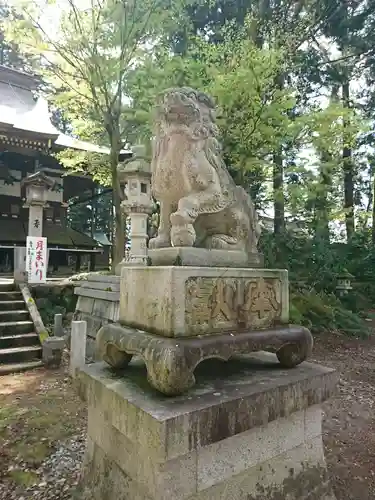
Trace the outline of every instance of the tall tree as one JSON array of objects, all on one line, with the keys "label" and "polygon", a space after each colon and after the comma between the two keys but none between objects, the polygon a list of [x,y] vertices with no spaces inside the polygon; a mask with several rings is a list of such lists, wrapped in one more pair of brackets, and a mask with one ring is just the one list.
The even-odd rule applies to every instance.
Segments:
[{"label": "tall tree", "polygon": [[[45,77],[53,84],[59,97],[59,104],[65,103],[68,111],[81,120],[86,114],[92,117],[98,134],[110,148],[109,163],[110,178],[113,191],[113,200],[115,215],[115,242],[114,263],[120,262],[124,254],[125,240],[125,228],[121,210],[122,192],[120,188],[117,172],[120,151],[128,142],[134,126],[133,110],[127,98],[127,79],[147,51],[159,41],[161,31],[169,26],[178,7],[176,2],[169,0],[120,1],[116,0],[92,0],[84,5],[77,0],[68,0],[62,7],[54,3],[27,1],[17,11],[17,17],[13,17],[10,29],[14,38],[27,51],[42,58]],[[52,9],[59,21],[52,29],[46,23],[46,13]]]},{"label": "tall tree", "polygon": [[[335,17],[339,6],[319,0],[300,0],[296,2],[284,2],[280,0],[232,0],[228,1],[217,0],[203,4],[196,2],[188,6],[188,14],[191,20],[191,29],[194,34],[204,38],[215,46],[224,42],[222,27],[230,23],[240,28],[247,25],[246,35],[259,49],[264,46],[283,49],[285,64],[280,66],[280,73],[275,75],[274,86],[281,91],[286,87],[290,86],[293,79],[296,101],[296,105],[300,106],[311,89],[311,80],[301,73],[300,66],[309,62],[316,62],[311,56],[317,56],[310,49],[306,49],[306,42],[311,46],[311,42],[322,35]],[[285,205],[284,172],[287,156],[287,144],[280,143],[276,149],[272,151],[273,165],[273,195],[274,217],[274,232],[278,235],[283,233],[285,229]],[[188,52],[189,35],[186,30],[182,30],[173,38],[172,47],[178,52],[184,54]],[[296,77],[300,82],[296,89]],[[249,16],[252,22],[247,23]]]}]

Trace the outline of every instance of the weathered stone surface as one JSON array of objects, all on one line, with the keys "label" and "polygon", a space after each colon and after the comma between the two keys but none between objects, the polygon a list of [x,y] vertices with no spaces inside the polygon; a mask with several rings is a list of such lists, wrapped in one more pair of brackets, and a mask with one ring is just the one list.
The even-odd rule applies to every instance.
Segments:
[{"label": "weathered stone surface", "polygon": [[90,281],[92,280],[83,281],[81,285],[80,284],[80,288],[94,289],[98,290],[109,291],[118,292],[120,289],[120,278],[116,276],[117,280],[113,279],[104,281],[105,282],[99,281]]},{"label": "weathered stone surface", "polygon": [[151,261],[151,265],[158,266],[182,266],[205,267],[221,267],[240,268],[247,267],[258,268],[263,266],[263,257],[260,253],[250,254],[240,250],[233,250],[229,253],[228,250],[198,248],[192,247],[166,247],[168,248],[150,249],[148,255]]},{"label": "weathered stone surface", "polygon": [[[77,289],[78,293],[78,298],[74,315],[74,319],[78,321],[87,321],[86,359],[90,360],[97,359],[95,349],[95,338],[100,328],[104,325],[110,322],[116,322],[119,318],[119,294],[120,278],[115,276],[93,274],[89,276],[87,281],[82,281]],[[71,339],[67,339],[69,346]]]},{"label": "weathered stone surface", "polygon": [[244,354],[262,350],[275,352],[281,365],[288,368],[294,367],[305,360],[311,354],[313,340],[309,331],[302,327],[281,327],[268,330],[252,331],[237,333],[229,333],[213,336],[185,338],[177,340],[169,339],[117,324],[107,324],[100,329],[96,338],[98,356],[116,369],[123,369],[128,365],[134,354],[141,356],[146,363],[148,379],[151,385],[156,389],[166,395],[179,395],[187,390],[195,384],[194,370],[201,361],[211,358],[217,358],[226,361],[235,355]]},{"label": "weathered stone surface", "polygon": [[[298,447],[249,469],[208,489],[200,491],[188,497],[182,497],[188,500],[316,500],[336,500],[334,495],[328,477],[323,451],[321,436],[312,441],[304,443]],[[136,481],[130,477],[96,444],[92,444],[92,460],[87,460],[84,470],[81,491],[78,498],[82,500],[160,500],[171,498],[176,499],[181,497],[158,497],[149,493]]]},{"label": "weathered stone surface", "polygon": [[124,268],[121,277],[120,323],[164,336],[175,337],[187,337],[220,333],[235,330],[266,328],[274,324],[287,323],[289,319],[288,271],[282,270],[214,268],[204,267],[151,267]]},{"label": "weathered stone surface", "polygon": [[89,405],[104,409],[106,419],[131,441],[147,448],[149,454],[161,460],[168,460],[250,430],[291,414],[319,404],[331,396],[338,379],[334,371],[312,363],[305,363],[292,370],[281,369],[274,354],[260,353],[245,358],[224,363],[209,361],[199,366],[196,372],[197,384],[186,395],[173,398],[166,398],[151,389],[145,381],[145,368],[142,362],[134,360],[128,367],[125,378],[122,373],[115,374],[103,363],[86,366],[81,374],[81,383],[85,386]]},{"label": "weathered stone surface", "polygon": [[75,295],[87,297],[96,298],[109,301],[114,301],[119,300],[119,292],[106,291],[104,290],[93,289],[86,287],[81,287],[83,286],[79,287],[76,287],[74,290]]},{"label": "weathered stone surface", "polygon": [[75,378],[78,371],[85,365],[86,351],[87,322],[83,321],[73,321],[71,329],[70,362],[69,370],[72,377]]},{"label": "weathered stone surface", "polygon": [[88,438],[86,449],[86,454],[82,477],[83,479],[80,485],[75,498],[82,500],[152,500],[140,486],[137,482],[125,474],[123,470],[95,443]]},{"label": "weathered stone surface", "polygon": [[132,479],[154,498],[162,500],[166,498],[180,499],[185,498],[196,491],[196,475],[197,455],[195,451],[165,462],[157,462],[148,452],[146,443],[140,446],[126,437],[112,425],[92,406],[89,411],[88,428],[88,434],[106,455],[110,456],[114,463],[124,471],[126,475]]},{"label": "weathered stone surface", "polygon": [[264,426],[256,427],[232,437],[202,448],[198,450],[197,472],[198,476],[197,487],[198,491],[207,489],[214,485],[222,482],[255,466],[260,463],[266,462],[286,452],[290,449],[302,445],[305,440],[305,429],[304,425],[305,411],[298,411],[286,417],[275,420]]},{"label": "weathered stone surface", "polygon": [[56,314],[55,313],[54,318],[53,335],[57,337],[62,337],[64,336],[63,319],[63,315],[61,314]]},{"label": "weathered stone surface", "polygon": [[305,415],[305,434],[307,441],[321,435],[322,433],[322,410],[320,405],[315,405],[307,409]]},{"label": "weathered stone surface", "polygon": [[[34,300],[31,295],[30,290],[28,285],[24,283],[20,283],[19,286],[22,296],[34,325],[36,333],[37,333],[42,344],[48,337],[48,332],[44,324]],[[47,348],[47,353],[49,350]],[[45,355],[48,357],[48,354]]]},{"label": "weathered stone surface", "polygon": [[157,107],[155,133],[151,168],[152,172],[152,189],[154,197],[160,202],[160,220],[157,237],[150,240],[150,248],[175,247],[197,247],[230,250],[239,250],[248,254],[257,253],[257,245],[260,232],[256,211],[250,198],[243,188],[235,185],[223,162],[219,140],[219,132],[215,123],[214,110],[215,106],[211,98],[202,92],[188,88],[168,89],[161,98]]},{"label": "weathered stone surface", "polygon": [[87,336],[93,339],[95,339],[100,328],[104,325],[108,324],[108,319],[96,317],[91,314],[87,314],[76,311],[74,317],[75,321],[85,321],[87,324]]},{"label": "weathered stone surface", "polygon": [[42,345],[42,358],[45,365],[49,368],[57,368],[61,365],[62,357],[63,350],[65,345],[65,341],[63,337],[47,337],[44,341]]},{"label": "weathered stone surface", "polygon": [[325,462],[321,435],[312,440],[303,442],[300,446],[290,449],[269,460],[262,462],[207,489],[202,490],[187,500],[302,500],[336,500],[331,487]]},{"label": "weathered stone surface", "polygon": [[99,282],[113,284],[117,284],[120,282],[120,278],[118,276],[105,274],[95,273],[91,273],[93,274],[89,274],[86,281],[82,281],[81,284],[89,282]]},{"label": "weathered stone surface", "polygon": [[329,486],[320,431],[321,420],[320,403],[332,394],[337,378],[333,371],[311,363],[305,363],[292,371],[280,370],[271,355],[258,355],[223,365],[216,362],[201,367],[197,374],[198,384],[186,397],[166,398],[147,388],[142,381],[144,368],[140,362],[130,365],[127,379],[113,374],[101,364],[86,366],[80,376],[80,383],[88,403],[88,440],[80,498],[99,500],[164,500],[168,498],[181,500],[334,500]]},{"label": "weathered stone surface", "polygon": [[93,310],[94,300],[96,300],[90,297],[79,296],[77,301],[76,310],[84,313],[91,314]]}]

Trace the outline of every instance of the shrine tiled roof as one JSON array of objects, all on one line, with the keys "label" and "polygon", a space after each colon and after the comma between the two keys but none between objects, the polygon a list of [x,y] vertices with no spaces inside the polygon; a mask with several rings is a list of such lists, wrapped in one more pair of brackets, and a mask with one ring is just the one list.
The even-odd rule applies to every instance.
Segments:
[{"label": "shrine tiled roof", "polygon": [[[27,132],[31,133],[37,136],[41,139],[48,139],[58,147],[67,148],[108,155],[110,152],[109,148],[89,143],[61,133],[55,128],[50,119],[50,115],[47,101],[42,96],[37,98],[35,93],[41,81],[35,76],[26,74],[16,70],[0,65],[0,129],[9,133],[14,131],[14,136],[18,133]],[[127,149],[123,149],[120,154],[126,155],[132,152]]]},{"label": "shrine tiled roof", "polygon": [[[99,246],[97,241],[85,234],[77,231],[69,227],[66,227],[56,224],[45,222],[43,229],[43,236],[47,237],[48,247],[57,247],[67,249],[89,249],[91,250]],[[27,223],[23,222],[22,220],[13,218],[9,219],[0,219],[0,245],[26,245],[27,227]]]},{"label": "shrine tiled roof", "polygon": [[46,100],[40,97],[35,100],[35,92],[39,84],[38,78],[0,65],[0,126],[6,129],[11,128],[16,130],[32,132],[38,135],[56,139],[60,132],[54,127],[50,120],[48,105]]}]

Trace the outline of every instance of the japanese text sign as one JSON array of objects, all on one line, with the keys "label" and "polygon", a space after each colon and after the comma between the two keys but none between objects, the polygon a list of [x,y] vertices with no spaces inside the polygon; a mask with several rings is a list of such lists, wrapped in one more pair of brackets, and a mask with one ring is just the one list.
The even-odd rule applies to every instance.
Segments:
[{"label": "japanese text sign", "polygon": [[27,237],[26,247],[26,272],[28,276],[28,283],[45,283],[47,275],[47,239],[43,237]]}]

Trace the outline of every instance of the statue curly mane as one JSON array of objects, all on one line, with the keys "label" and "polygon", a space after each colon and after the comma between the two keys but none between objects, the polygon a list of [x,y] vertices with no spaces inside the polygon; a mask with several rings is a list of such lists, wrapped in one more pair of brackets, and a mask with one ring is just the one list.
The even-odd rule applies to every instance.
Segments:
[{"label": "statue curly mane", "polygon": [[188,87],[174,88],[166,90],[160,97],[156,110],[156,118],[157,128],[155,136],[156,142],[163,140],[166,131],[173,133],[186,134],[192,139],[191,148],[192,152],[196,147],[195,142],[201,142],[201,148],[205,153],[207,159],[211,166],[218,172],[224,193],[230,196],[231,192],[236,186],[227,169],[222,157],[222,148],[219,139],[220,135],[219,130],[216,124],[215,107],[213,99],[205,93]]},{"label": "statue curly mane", "polygon": [[258,238],[259,230],[255,211],[250,199],[243,189],[236,186],[227,169],[223,160],[218,128],[215,119],[215,104],[211,97],[203,92],[186,87],[168,89],[159,97],[156,108],[155,133],[152,167],[152,187],[155,198],[176,210],[165,217],[163,226],[168,227],[170,218],[172,236],[161,228],[165,235],[150,244],[157,246],[202,246],[216,248],[239,248],[254,252]]},{"label": "statue curly mane", "polygon": [[206,94],[184,86],[183,88],[169,89],[164,92],[159,98],[156,108],[156,135],[160,134],[160,128],[169,127],[175,127],[181,129],[185,127],[188,132],[197,139],[211,137],[216,140],[219,148],[220,146],[218,139],[219,135],[219,131],[215,123],[215,106],[213,100]]}]

